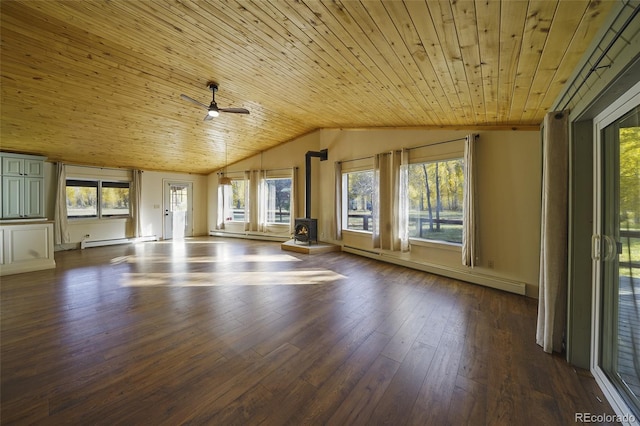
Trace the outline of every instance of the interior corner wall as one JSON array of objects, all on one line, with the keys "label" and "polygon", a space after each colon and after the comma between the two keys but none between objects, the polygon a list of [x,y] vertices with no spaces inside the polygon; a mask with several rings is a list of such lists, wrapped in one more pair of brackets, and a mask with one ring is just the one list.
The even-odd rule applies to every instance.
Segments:
[{"label": "interior corner wall", "polygon": [[[309,151],[318,151],[320,147],[320,131],[315,131],[295,139],[281,144],[263,152],[227,166],[224,170],[219,170],[208,175],[207,179],[208,183],[208,211],[207,215],[208,229],[210,233],[216,231],[218,204],[218,173],[224,171],[230,174],[238,173],[250,170],[276,170],[297,167],[297,176],[298,180],[297,193],[295,197],[297,216],[301,217],[305,215],[304,209],[305,191],[305,154]],[[319,197],[320,193],[320,168],[318,159],[312,159],[312,185],[311,189],[312,195],[312,217],[318,217],[320,209]]]}]

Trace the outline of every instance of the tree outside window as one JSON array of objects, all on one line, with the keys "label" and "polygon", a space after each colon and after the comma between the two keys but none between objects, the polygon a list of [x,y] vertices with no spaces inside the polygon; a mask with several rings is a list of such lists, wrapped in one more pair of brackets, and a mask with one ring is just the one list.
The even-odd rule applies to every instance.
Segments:
[{"label": "tree outside window", "polygon": [[94,181],[88,180],[67,179],[66,184],[67,218],[96,218],[125,217],[130,214],[130,182],[124,182]]},{"label": "tree outside window", "polygon": [[266,219],[267,223],[284,223],[288,224],[290,220],[291,183],[292,182],[291,178],[271,178],[265,180],[267,200],[267,215]]},{"label": "tree outside window", "polygon": [[447,160],[412,164],[409,167],[409,183],[408,187],[409,205],[409,236],[413,238],[442,241],[456,243],[462,243],[464,166],[463,158]]},{"label": "tree outside window", "polygon": [[347,203],[346,208],[347,212],[346,229],[355,230],[370,231],[372,212],[373,174],[371,169],[366,171],[362,171],[347,173],[343,174],[343,181],[345,186],[347,197]]},{"label": "tree outside window", "polygon": [[[230,190],[229,197],[226,199],[229,201],[230,211],[230,215],[225,220],[227,221],[244,222],[249,213],[245,203],[245,195],[246,187],[244,179],[233,179]],[[227,190],[228,186],[224,188]]]}]

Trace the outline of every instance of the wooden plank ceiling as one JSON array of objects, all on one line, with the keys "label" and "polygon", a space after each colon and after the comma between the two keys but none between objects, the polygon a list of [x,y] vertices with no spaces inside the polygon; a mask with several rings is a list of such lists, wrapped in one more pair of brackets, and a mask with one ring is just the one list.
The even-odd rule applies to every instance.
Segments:
[{"label": "wooden plank ceiling", "polygon": [[[53,161],[101,166],[200,173],[209,172],[319,128],[386,127],[451,127],[528,128],[539,124],[615,2],[582,0],[568,1],[365,1],[265,0],[248,1],[130,0],[42,1],[1,1],[1,150],[43,154]],[[216,101],[220,107],[240,107],[250,109],[250,115],[224,113],[210,121],[203,121],[206,110],[180,98],[183,93],[207,105],[211,100],[207,81],[219,83]]]}]

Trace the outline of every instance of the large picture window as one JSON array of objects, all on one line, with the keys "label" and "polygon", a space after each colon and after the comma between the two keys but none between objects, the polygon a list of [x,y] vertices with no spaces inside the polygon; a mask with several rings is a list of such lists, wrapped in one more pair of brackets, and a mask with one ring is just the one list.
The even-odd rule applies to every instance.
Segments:
[{"label": "large picture window", "polygon": [[267,205],[266,218],[266,223],[279,224],[290,224],[290,211],[292,178],[269,178],[265,180],[266,190],[266,201]]},{"label": "large picture window", "polygon": [[462,243],[463,215],[464,162],[462,158],[447,160],[419,163],[409,165],[408,191],[409,203],[409,215],[408,219],[409,237],[413,238],[458,243]]},{"label": "large picture window", "polygon": [[344,229],[366,231],[371,231],[372,209],[373,184],[374,178],[372,170],[343,173],[343,194],[346,194],[346,220],[342,221],[346,225]]},{"label": "large picture window", "polygon": [[130,214],[130,182],[115,182],[95,180],[85,180],[67,179],[66,186],[67,214],[68,218],[101,218],[128,217]]}]

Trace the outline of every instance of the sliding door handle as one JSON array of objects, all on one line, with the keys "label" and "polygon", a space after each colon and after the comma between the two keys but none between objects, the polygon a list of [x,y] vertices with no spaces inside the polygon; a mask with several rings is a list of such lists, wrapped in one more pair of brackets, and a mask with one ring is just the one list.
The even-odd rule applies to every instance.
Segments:
[{"label": "sliding door handle", "polygon": [[618,253],[616,241],[611,237],[607,235],[602,235],[607,247],[606,254],[603,258],[602,260],[605,261],[612,261],[617,257]]},{"label": "sliding door handle", "polygon": [[591,240],[591,244],[592,248],[591,252],[591,256],[593,260],[600,261],[601,259],[601,236],[598,234],[593,234]]},{"label": "sliding door handle", "polygon": [[593,234],[592,237],[592,252],[591,256],[593,260],[600,261],[613,261],[620,252],[619,248],[619,244],[611,237],[607,235],[603,234]]}]

